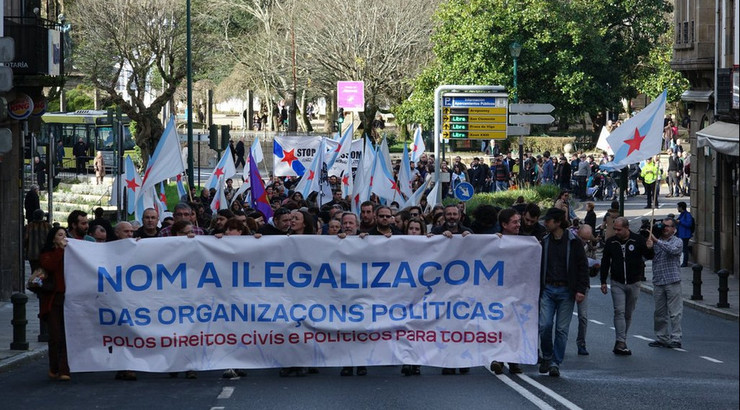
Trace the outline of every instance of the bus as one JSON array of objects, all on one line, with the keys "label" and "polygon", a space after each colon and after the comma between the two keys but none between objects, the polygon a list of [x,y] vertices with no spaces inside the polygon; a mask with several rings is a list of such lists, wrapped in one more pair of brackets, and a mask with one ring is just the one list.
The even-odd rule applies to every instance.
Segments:
[{"label": "bus", "polygon": [[[42,124],[41,135],[38,141],[39,145],[48,145],[51,140],[55,145],[61,139],[64,149],[64,157],[61,164],[61,169],[75,169],[76,162],[72,152],[74,146],[80,138],[87,144],[86,167],[90,166],[97,151],[102,151],[106,168],[113,169],[117,163],[115,158],[118,147],[114,137],[112,125],[107,111],[99,110],[79,110],[74,112],[67,113],[59,112],[42,114]],[[129,130],[130,121],[127,115],[122,115],[123,128],[123,156],[128,155],[133,156],[135,143]]]}]

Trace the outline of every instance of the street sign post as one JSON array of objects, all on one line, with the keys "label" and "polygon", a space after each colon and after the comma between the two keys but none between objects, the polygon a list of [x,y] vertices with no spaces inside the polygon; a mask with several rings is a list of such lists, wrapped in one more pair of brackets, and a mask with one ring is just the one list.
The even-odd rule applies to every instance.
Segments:
[{"label": "street sign post", "polygon": [[507,124],[507,107],[508,97],[506,93],[454,93],[447,93],[442,96],[441,123],[441,138],[458,140],[463,139],[505,139]]},{"label": "street sign post", "polygon": [[554,117],[550,115],[546,114],[513,114],[509,116],[509,122],[513,124],[549,124],[554,122]]},{"label": "street sign post", "polygon": [[546,114],[552,112],[555,108],[550,104],[544,103],[546,104],[511,104],[509,107],[509,113],[539,113]]},{"label": "street sign post", "polygon": [[[507,135],[508,97],[505,87],[498,85],[441,85],[435,89],[434,98],[434,143],[435,163],[434,180],[440,181],[439,161],[444,159],[444,151],[440,159],[440,144],[444,139],[505,139]],[[437,196],[436,201],[441,202],[441,190],[437,190]]]}]

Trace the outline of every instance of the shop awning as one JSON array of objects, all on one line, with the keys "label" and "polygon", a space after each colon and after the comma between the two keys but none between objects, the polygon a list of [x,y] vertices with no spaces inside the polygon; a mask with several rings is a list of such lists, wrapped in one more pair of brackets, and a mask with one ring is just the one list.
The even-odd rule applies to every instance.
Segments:
[{"label": "shop awning", "polygon": [[688,90],[683,92],[681,96],[681,100],[687,102],[698,102],[707,103],[712,100],[713,90]]},{"label": "shop awning", "polygon": [[740,156],[740,142],[739,131],[740,129],[738,124],[718,121],[697,132],[697,146],[700,147],[708,146],[717,151],[727,155],[736,156]]}]

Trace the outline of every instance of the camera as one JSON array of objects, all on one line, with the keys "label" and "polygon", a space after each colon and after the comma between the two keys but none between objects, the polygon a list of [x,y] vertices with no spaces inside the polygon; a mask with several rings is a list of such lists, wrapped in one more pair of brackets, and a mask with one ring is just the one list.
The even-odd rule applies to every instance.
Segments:
[{"label": "camera", "polygon": [[638,233],[646,239],[650,238],[650,233],[657,238],[659,238],[662,236],[665,226],[662,221],[657,221],[651,228],[649,219],[642,219],[641,226]]}]

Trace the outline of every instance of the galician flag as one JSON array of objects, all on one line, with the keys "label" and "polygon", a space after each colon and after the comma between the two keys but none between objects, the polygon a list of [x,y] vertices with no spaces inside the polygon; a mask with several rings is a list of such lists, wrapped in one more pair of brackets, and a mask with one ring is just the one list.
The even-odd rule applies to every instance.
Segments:
[{"label": "galician flag", "polygon": [[185,170],[180,152],[180,145],[173,116],[169,120],[153,154],[150,159],[141,182],[141,188],[139,191],[139,198],[143,194],[148,195],[151,190],[158,182],[174,177],[186,171]]},{"label": "galician flag", "polygon": [[295,187],[295,191],[301,193],[305,199],[313,192],[318,192],[317,201],[320,207],[327,193],[330,198],[331,194],[327,179],[327,167],[325,163],[326,147],[326,139],[322,138],[316,153],[309,167],[303,175],[301,179]]},{"label": "galician flag", "polygon": [[210,208],[214,217],[219,210],[228,208],[229,205],[226,199],[224,189],[224,176],[218,178],[217,184],[217,189],[215,194],[211,201]]},{"label": "galician flag", "polygon": [[658,98],[633,117],[627,120],[619,127],[612,132],[607,139],[608,144],[614,151],[614,161],[600,166],[608,170],[619,170],[631,164],[640,162],[659,153],[661,149],[666,99],[667,92],[665,90]]},{"label": "galician flag", "polygon": [[125,160],[125,174],[124,179],[127,201],[127,213],[131,214],[134,213],[135,206],[135,202],[139,192],[138,191],[142,184],[140,176],[136,170],[133,162],[130,156],[128,154]]},{"label": "galician flag", "polygon": [[425,145],[422,136],[422,129],[420,124],[415,130],[413,144],[411,148],[411,161],[417,163],[420,159],[425,150]]},{"label": "galician flag", "polygon": [[229,178],[233,177],[236,173],[236,169],[230,147],[227,148],[209,178],[204,185],[206,189],[217,188],[220,179],[224,181]]},{"label": "galician flag", "polygon": [[403,150],[402,159],[399,170],[398,175],[398,183],[400,191],[403,195],[403,198],[395,198],[401,203],[409,198],[413,193],[412,188],[410,164],[407,145],[404,141],[404,146]]},{"label": "galician flag", "polygon": [[178,200],[182,200],[182,198],[188,195],[188,192],[185,187],[182,178],[183,180],[183,174],[178,174],[176,178],[177,189],[178,193]]}]

